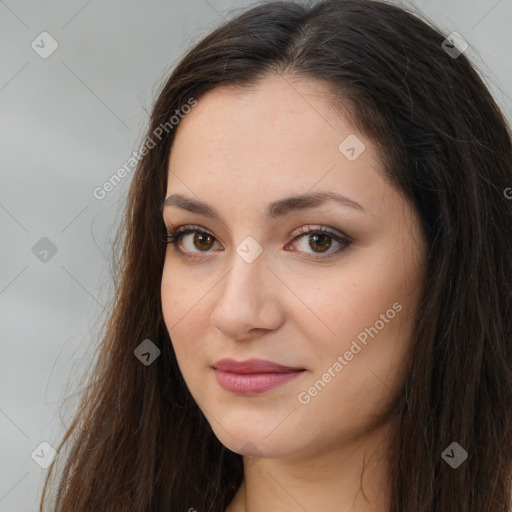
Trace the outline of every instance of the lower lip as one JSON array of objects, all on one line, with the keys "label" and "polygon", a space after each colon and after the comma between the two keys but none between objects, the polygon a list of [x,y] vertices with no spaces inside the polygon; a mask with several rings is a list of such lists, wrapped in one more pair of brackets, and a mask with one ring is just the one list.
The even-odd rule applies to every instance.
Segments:
[{"label": "lower lip", "polygon": [[222,371],[214,369],[217,380],[221,387],[228,391],[238,394],[259,394],[281,385],[293,379],[302,374],[304,370],[290,372],[274,373],[246,374],[239,374],[231,372]]}]

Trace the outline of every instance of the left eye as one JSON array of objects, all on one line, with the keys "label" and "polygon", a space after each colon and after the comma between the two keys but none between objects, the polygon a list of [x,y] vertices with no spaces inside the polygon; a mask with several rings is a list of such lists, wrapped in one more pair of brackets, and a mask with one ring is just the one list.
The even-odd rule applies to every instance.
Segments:
[{"label": "left eye", "polygon": [[[302,252],[307,252],[306,248],[313,248],[313,254],[319,254],[328,253],[329,256],[337,253],[343,250],[352,243],[350,239],[344,235],[333,232],[326,228],[322,227],[314,229],[308,228],[299,228],[299,234],[294,238],[293,242],[299,240],[305,250]],[[332,246],[333,242],[338,245],[338,249],[333,251],[328,252]],[[290,244],[285,247],[288,247],[292,244]]]},{"label": "left eye", "polygon": [[[295,236],[292,242],[286,245],[286,250],[298,240],[302,243],[298,244],[304,249],[298,252],[307,252],[308,247],[313,249],[313,254],[320,254],[327,253],[330,255],[340,252],[350,245],[352,241],[344,235],[335,233],[322,227],[308,230],[304,228],[299,228],[299,234]],[[179,228],[172,232],[168,229],[168,235],[166,243],[173,244],[178,252],[185,256],[189,253],[205,253],[209,251],[217,241],[214,236],[194,226],[185,227]],[[333,242],[339,246],[337,250],[329,251],[333,244]],[[188,235],[194,235],[188,239]]]},{"label": "left eye", "polygon": [[324,232],[313,231],[307,234],[300,235],[293,240],[295,241],[299,240],[299,246],[306,253],[308,248],[312,248],[314,253],[324,253],[328,251],[332,246],[334,240],[335,244],[341,245],[343,241],[335,239],[337,238],[333,235],[327,234]]}]

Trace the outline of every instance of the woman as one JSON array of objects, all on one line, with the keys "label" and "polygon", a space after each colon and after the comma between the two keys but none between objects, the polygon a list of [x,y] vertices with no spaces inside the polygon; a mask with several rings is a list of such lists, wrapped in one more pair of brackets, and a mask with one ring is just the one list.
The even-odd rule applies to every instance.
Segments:
[{"label": "woman", "polygon": [[145,147],[130,189],[116,298],[91,383],[62,445],[71,443],[53,506],[58,511],[225,511],[300,510],[398,512],[507,512],[511,505],[512,453],[512,347],[511,338],[512,218],[512,143],[507,122],[463,51],[463,45],[402,8],[371,0],[327,0],[309,6],[280,1],[253,7],[205,37],[178,64],[155,102]]}]

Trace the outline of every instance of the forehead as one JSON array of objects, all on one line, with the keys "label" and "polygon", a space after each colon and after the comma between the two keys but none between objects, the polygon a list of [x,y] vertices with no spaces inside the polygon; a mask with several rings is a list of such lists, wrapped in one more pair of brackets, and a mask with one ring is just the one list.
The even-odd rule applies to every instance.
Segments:
[{"label": "forehead", "polygon": [[[336,191],[356,200],[366,190],[366,196],[371,195],[371,187],[381,187],[383,180],[381,163],[371,142],[356,131],[347,118],[335,109],[331,89],[321,81],[272,76],[248,88],[219,87],[202,96],[196,106],[179,122],[170,154],[167,195],[173,192],[186,192],[207,197],[236,196],[239,200],[255,203],[260,198],[263,205],[275,198],[304,193],[312,189]],[[338,147],[348,136],[356,137],[365,147],[356,160],[350,162]]]},{"label": "forehead", "polygon": [[[341,133],[350,128],[341,115],[334,110],[332,93],[324,82],[286,77],[270,76],[249,87],[224,86],[215,88],[204,95],[193,110],[179,123],[174,145],[185,146],[189,149],[194,140],[201,145],[195,149],[203,151],[214,148],[222,150],[234,150],[241,144],[256,148],[264,144],[271,149],[281,151],[288,148],[299,150],[302,140],[311,138],[312,134],[328,131]],[[329,145],[331,141],[327,138],[325,146]]]}]

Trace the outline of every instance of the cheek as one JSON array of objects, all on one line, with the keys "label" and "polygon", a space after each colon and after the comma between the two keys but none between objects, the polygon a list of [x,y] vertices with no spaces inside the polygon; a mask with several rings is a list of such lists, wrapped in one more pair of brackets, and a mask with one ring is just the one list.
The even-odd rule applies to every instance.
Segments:
[{"label": "cheek", "polygon": [[[179,282],[176,273],[171,271],[169,266],[165,263],[163,271],[161,285],[161,293],[162,309],[165,323],[170,335],[172,336],[174,329],[173,327],[177,322],[180,316],[180,309],[182,309],[186,300],[186,292]],[[178,300],[179,297],[183,300]]]},{"label": "cheek", "polygon": [[403,265],[403,258],[398,259],[391,254],[375,254],[372,259],[346,262],[346,267],[315,281],[315,287],[303,279],[301,287],[296,289],[296,293],[312,311],[306,315],[302,315],[301,331],[305,332],[309,343],[316,356],[315,378],[328,371],[341,355],[345,360],[342,370],[335,371],[336,375],[344,374],[351,382],[343,383],[358,393],[358,382],[367,378],[375,380],[380,379],[391,388],[399,384],[406,361],[406,355],[414,334],[415,315],[420,296],[417,270],[409,261],[409,266]]},{"label": "cheek", "polygon": [[168,255],[165,261],[162,274],[161,287],[161,292],[162,308],[166,324],[169,329],[173,328],[170,333],[172,335],[174,331],[180,329],[183,324],[189,322],[188,317],[197,315],[197,306],[201,306],[201,298],[206,292],[196,279],[192,279],[186,269],[180,268],[179,261],[177,265],[174,257]]},{"label": "cheek", "polygon": [[[322,427],[317,425],[315,418],[322,417],[332,431],[334,440],[340,429],[350,433],[358,432],[376,423],[387,414],[403,383],[406,371],[407,353],[410,344],[412,333],[406,317],[405,301],[410,299],[391,273],[374,274],[367,268],[356,277],[353,272],[349,278],[342,277],[342,273],[326,282],[321,295],[316,286],[304,303],[314,304],[314,311],[324,321],[304,322],[302,326],[313,354],[311,367],[313,371],[301,389],[301,404],[309,400],[305,408],[298,431],[303,429],[321,434]],[[322,324],[330,326],[328,331]],[[320,333],[328,333],[323,337]]]},{"label": "cheek", "polygon": [[[387,271],[379,274],[371,271],[369,266],[359,269],[349,268],[327,272],[323,275],[319,275],[314,279],[314,283],[306,279],[297,280],[294,292],[304,305],[303,325],[306,330],[317,332],[316,337],[324,348],[327,340],[331,340],[337,345],[344,340],[348,341],[370,327],[398,301],[402,303],[404,299],[404,294],[396,280],[391,279],[390,275]],[[393,309],[389,315],[394,317],[398,316]],[[386,324],[386,330],[395,321],[391,321]]]},{"label": "cheek", "polygon": [[164,265],[161,287],[161,296],[163,316],[180,368],[198,350],[195,334],[200,326],[201,310],[204,306],[199,301],[201,294],[200,290],[195,291],[188,281],[182,277],[172,266]]}]

